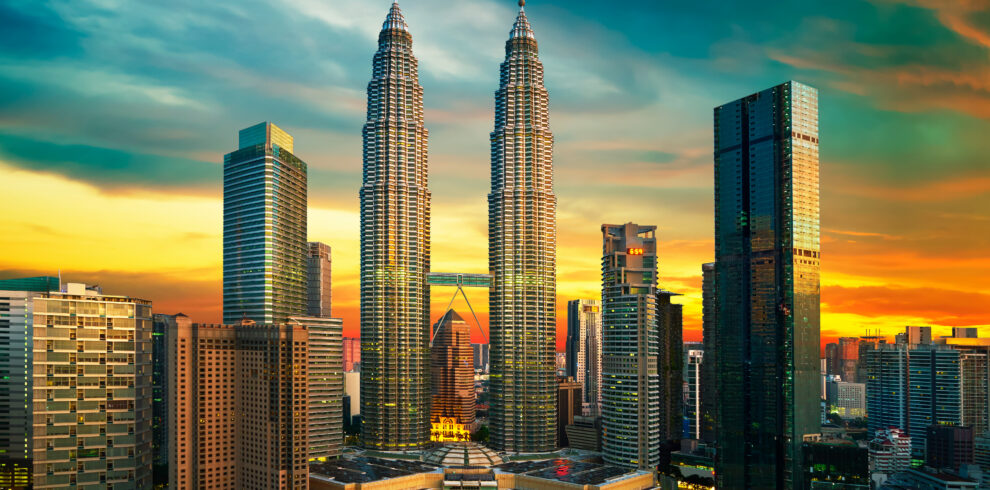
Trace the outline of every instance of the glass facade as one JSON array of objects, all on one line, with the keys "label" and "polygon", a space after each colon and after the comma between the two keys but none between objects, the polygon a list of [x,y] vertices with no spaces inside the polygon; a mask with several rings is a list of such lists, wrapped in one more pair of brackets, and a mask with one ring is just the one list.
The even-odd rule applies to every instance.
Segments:
[{"label": "glass facade", "polygon": [[716,280],[715,263],[707,263],[702,265],[703,279],[702,285],[703,327],[703,337],[704,357],[701,366],[701,384],[700,395],[701,412],[699,420],[701,424],[699,438],[710,443],[716,441],[716,431],[718,418],[718,398],[717,394],[718,378],[718,337]]},{"label": "glass facade", "polygon": [[[33,298],[41,293],[19,290],[0,290],[0,369],[4,373],[0,378],[0,413],[4,413],[5,421],[0,426],[0,463],[3,467],[3,474],[0,485],[9,480],[18,480],[17,475],[29,476],[30,471],[25,472],[33,455],[32,439],[33,435],[32,415],[33,385],[31,372],[34,354],[32,335],[34,325],[33,314],[34,307]],[[24,286],[25,282],[1,281],[2,287]],[[26,484],[21,478],[21,483]]]},{"label": "glass facade", "polygon": [[582,386],[583,401],[582,410],[578,415],[596,416],[600,414],[602,371],[602,338],[603,334],[601,304],[601,300],[573,300],[568,302],[567,359],[566,375],[575,378]]},{"label": "glass facade", "polygon": [[272,123],[262,123],[241,131],[241,148],[224,156],[224,212],[223,279],[224,322],[234,324],[245,318],[267,324],[284,322],[290,316],[305,314],[307,307],[307,165],[291,153],[292,138]]},{"label": "glass facade", "polygon": [[169,410],[168,399],[168,358],[167,353],[169,332],[174,331],[176,323],[176,315],[153,314],[152,350],[152,417],[154,481],[155,485],[168,484],[168,414]]},{"label": "glass facade", "polygon": [[308,268],[307,279],[307,316],[318,318],[330,318],[332,313],[331,306],[332,295],[331,290],[331,246],[318,242],[309,242]]},{"label": "glass facade", "polygon": [[718,426],[718,487],[783,488],[801,485],[801,446],[804,436],[820,433],[820,342],[819,137],[817,89],[795,82],[787,82],[714,109],[715,210],[717,282],[717,319],[720,422]]},{"label": "glass facade", "polygon": [[305,326],[308,332],[308,373],[309,377],[308,448],[309,460],[323,460],[340,456],[343,444],[343,398],[344,394],[343,379],[343,320],[339,319],[312,317],[295,317],[290,319],[290,323]]},{"label": "glass facade", "polygon": [[506,56],[500,67],[500,84],[495,96],[495,124],[491,135],[491,191],[489,195],[489,269],[492,275],[492,286],[489,291],[490,331],[490,390],[492,398],[490,408],[491,446],[498,450],[510,452],[539,452],[555,450],[557,443],[555,350],[556,324],[556,198],[553,191],[552,164],[553,136],[549,128],[548,93],[544,85],[544,70],[538,55],[538,45],[525,13],[521,8],[505,47]]},{"label": "glass facade", "polygon": [[684,401],[683,384],[684,363],[683,354],[683,305],[671,303],[671,299],[679,294],[661,290],[657,294],[658,350],[658,366],[660,381],[660,433],[662,441],[680,440],[683,432]]},{"label": "glass facade", "polygon": [[373,58],[373,73],[367,89],[367,119],[363,129],[363,184],[360,191],[361,233],[361,407],[363,444],[370,448],[389,450],[416,449],[429,442],[430,294],[427,278],[430,268],[430,199],[427,155],[428,133],[423,121],[423,90],[418,81],[418,62],[412,51],[412,37],[397,4],[393,4],[380,33],[378,49]]},{"label": "glass facade", "polygon": [[602,293],[603,317],[603,359],[602,388],[603,448],[605,463],[654,470],[659,463],[661,436],[660,379],[657,360],[660,355],[657,298],[657,257],[656,226],[624,225],[603,225]]},{"label": "glass facade", "polygon": [[126,297],[104,295],[81,284],[68,284],[66,293],[45,293],[34,299],[33,365],[34,489],[86,488],[143,489],[152,488],[152,319],[150,302]]}]

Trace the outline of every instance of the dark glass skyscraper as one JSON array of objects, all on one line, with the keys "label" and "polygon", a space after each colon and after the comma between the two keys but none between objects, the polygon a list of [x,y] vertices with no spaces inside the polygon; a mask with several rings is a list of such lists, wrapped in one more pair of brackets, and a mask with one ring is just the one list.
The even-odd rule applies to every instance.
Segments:
[{"label": "dark glass skyscraper", "polygon": [[368,447],[389,450],[415,449],[429,442],[430,294],[426,279],[430,269],[430,193],[427,186],[427,132],[423,120],[423,90],[418,81],[418,62],[412,51],[412,37],[397,3],[393,3],[379,36],[379,47],[373,59],[373,76],[367,87],[367,119],[363,131],[363,185],[360,191],[361,227],[361,406],[363,443]]},{"label": "dark glass skyscraper", "polygon": [[489,196],[489,264],[492,277],[490,292],[491,373],[490,386],[492,401],[490,410],[491,444],[495,449],[510,452],[536,452],[553,450],[556,446],[556,397],[557,383],[555,370],[556,300],[556,198],[553,192],[552,171],[553,136],[549,129],[548,93],[544,85],[542,64],[539,59],[537,40],[521,7],[505,47],[506,57],[500,68],[500,85],[495,96],[495,127],[491,134],[491,192]]},{"label": "dark glass skyscraper", "polygon": [[717,387],[718,367],[717,306],[715,263],[707,263],[702,265],[703,277],[703,333],[704,355],[701,367],[701,378],[700,399],[701,406],[700,425],[700,439],[709,442],[714,442],[716,438],[717,423],[719,419],[717,412],[718,406]]},{"label": "dark glass skyscraper", "polygon": [[305,315],[307,301],[307,165],[293,154],[293,138],[273,124],[265,122],[239,131],[239,149],[224,156],[223,318],[225,323],[234,324],[245,318],[264,324],[282,323],[290,316]]},{"label": "dark glass skyscraper", "polygon": [[796,488],[801,480],[801,447],[804,435],[820,433],[819,322],[820,310],[819,137],[817,89],[795,82],[788,82],[715,108],[714,118],[715,205],[719,405],[717,475],[719,488]]}]

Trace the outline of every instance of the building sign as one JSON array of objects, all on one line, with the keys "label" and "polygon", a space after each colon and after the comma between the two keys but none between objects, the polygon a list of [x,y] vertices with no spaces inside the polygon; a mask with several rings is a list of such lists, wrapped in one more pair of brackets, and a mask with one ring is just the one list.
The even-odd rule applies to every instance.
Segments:
[{"label": "building sign", "polygon": [[630,255],[643,255],[644,253],[644,249],[642,248],[628,248],[627,250],[627,254]]}]

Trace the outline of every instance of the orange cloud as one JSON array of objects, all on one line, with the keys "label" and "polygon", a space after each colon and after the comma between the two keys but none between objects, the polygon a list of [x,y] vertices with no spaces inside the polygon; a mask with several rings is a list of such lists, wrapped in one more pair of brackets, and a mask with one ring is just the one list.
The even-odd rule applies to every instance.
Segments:
[{"label": "orange cloud", "polygon": [[876,318],[883,317],[914,317],[926,324],[962,326],[990,325],[990,294],[925,287],[915,288],[902,288],[877,286],[847,287],[833,285],[822,289],[822,310],[832,313],[854,313],[860,316]]}]

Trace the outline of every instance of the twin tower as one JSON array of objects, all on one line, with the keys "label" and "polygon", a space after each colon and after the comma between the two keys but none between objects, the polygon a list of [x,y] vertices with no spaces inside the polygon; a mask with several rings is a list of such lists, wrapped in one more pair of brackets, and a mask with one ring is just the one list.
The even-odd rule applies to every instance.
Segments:
[{"label": "twin tower", "polygon": [[[427,130],[424,125],[423,90],[418,81],[418,60],[413,56],[411,35],[397,2],[392,5],[379,36],[379,47],[373,59],[373,76],[368,86],[367,120],[363,129],[363,183],[360,193],[361,223],[361,407],[364,445],[381,450],[398,451],[418,449],[430,441],[430,292],[426,277],[430,271],[430,192],[428,188]],[[490,445],[497,450],[511,452],[541,452],[556,449],[556,375],[555,371],[556,293],[556,200],[552,187],[553,136],[548,125],[548,99],[536,40],[520,1],[520,9],[507,42],[496,94],[494,129],[491,133],[491,191],[489,195],[490,341]]]}]

